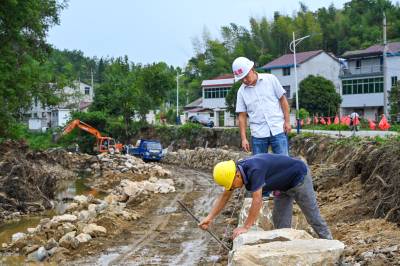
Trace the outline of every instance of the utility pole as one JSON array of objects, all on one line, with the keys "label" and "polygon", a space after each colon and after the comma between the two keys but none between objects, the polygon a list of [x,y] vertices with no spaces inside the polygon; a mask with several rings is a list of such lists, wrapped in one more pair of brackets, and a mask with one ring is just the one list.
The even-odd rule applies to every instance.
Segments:
[{"label": "utility pole", "polygon": [[299,43],[305,39],[310,37],[312,35],[308,35],[298,39],[295,39],[295,34],[293,31],[293,41],[289,44],[289,48],[293,53],[294,62],[295,82],[296,103],[296,112],[297,130],[297,134],[301,133],[300,132],[300,119],[299,114],[300,116],[299,109],[298,90],[298,84],[297,67],[296,48],[296,47]]},{"label": "utility pole", "polygon": [[296,48],[296,43],[295,34],[293,31],[293,49],[294,65],[295,83],[296,101],[296,120],[297,134],[301,133],[300,132],[300,119],[299,114],[300,116],[299,109],[298,90],[298,84],[297,67]]},{"label": "utility pole", "polygon": [[386,31],[387,27],[386,20],[386,16],[384,12],[383,15],[383,42],[384,46],[383,53],[383,83],[384,101],[383,100],[384,108],[384,114],[387,118],[388,115],[387,104],[387,49],[388,51],[387,44],[387,40]]},{"label": "utility pole", "polygon": [[91,70],[91,81],[92,93],[94,93],[94,87],[93,74],[92,67]]},{"label": "utility pole", "polygon": [[182,74],[177,73],[176,80],[176,123],[177,125],[181,124],[179,113],[179,77],[184,75]]}]

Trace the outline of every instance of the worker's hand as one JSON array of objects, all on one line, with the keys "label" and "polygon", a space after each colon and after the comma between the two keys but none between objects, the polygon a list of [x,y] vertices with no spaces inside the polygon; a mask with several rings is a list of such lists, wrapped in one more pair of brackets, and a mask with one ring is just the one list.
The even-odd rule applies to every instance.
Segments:
[{"label": "worker's hand", "polygon": [[201,228],[203,230],[207,230],[212,223],[212,219],[211,219],[207,217],[205,218],[198,224],[199,228]]},{"label": "worker's hand", "polygon": [[285,122],[284,124],[284,128],[283,128],[285,133],[290,133],[292,128],[291,127],[290,122]]},{"label": "worker's hand", "polygon": [[239,227],[235,229],[234,229],[232,237],[232,239],[234,239],[239,235],[247,232],[249,230],[244,227]]},{"label": "worker's hand", "polygon": [[247,139],[243,139],[242,142],[242,147],[245,152],[250,152],[250,147],[249,143]]}]

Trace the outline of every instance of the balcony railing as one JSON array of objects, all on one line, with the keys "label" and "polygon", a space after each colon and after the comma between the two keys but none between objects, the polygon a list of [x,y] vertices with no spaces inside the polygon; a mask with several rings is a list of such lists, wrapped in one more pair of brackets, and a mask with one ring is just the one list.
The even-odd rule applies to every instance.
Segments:
[{"label": "balcony railing", "polygon": [[361,76],[365,76],[375,74],[373,75],[379,74],[383,74],[383,66],[381,65],[369,65],[365,66],[357,67],[352,67],[345,69],[341,69],[340,73],[340,77],[344,77]]}]

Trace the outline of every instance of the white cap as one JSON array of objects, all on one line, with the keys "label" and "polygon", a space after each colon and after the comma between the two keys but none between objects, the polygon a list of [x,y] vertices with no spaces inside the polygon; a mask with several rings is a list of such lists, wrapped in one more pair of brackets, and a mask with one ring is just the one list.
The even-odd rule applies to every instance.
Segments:
[{"label": "white cap", "polygon": [[250,60],[245,57],[239,57],[235,59],[232,64],[232,70],[235,78],[235,82],[236,82],[244,78],[254,66],[254,62]]}]

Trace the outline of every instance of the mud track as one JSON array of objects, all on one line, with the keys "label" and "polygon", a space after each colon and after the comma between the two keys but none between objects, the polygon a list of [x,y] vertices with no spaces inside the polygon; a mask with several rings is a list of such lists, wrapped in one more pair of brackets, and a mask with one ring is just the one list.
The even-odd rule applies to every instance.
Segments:
[{"label": "mud track", "polygon": [[[68,263],[68,265],[190,265],[211,265],[226,264],[226,253],[211,236],[197,228],[195,221],[180,207],[177,201],[181,200],[200,218],[205,216],[209,211],[213,202],[221,190],[213,184],[210,173],[195,170],[185,169],[163,165],[170,170],[177,186],[177,192],[168,194],[157,194],[146,201],[133,208],[142,214],[142,218],[132,222],[123,229],[123,234],[107,242],[102,248],[100,255],[86,256],[81,253],[82,257]],[[232,215],[234,206],[238,202],[233,199],[231,205],[215,222],[213,229],[221,238],[225,233],[226,221],[233,223],[226,235],[230,235],[233,228],[236,215]]]}]

